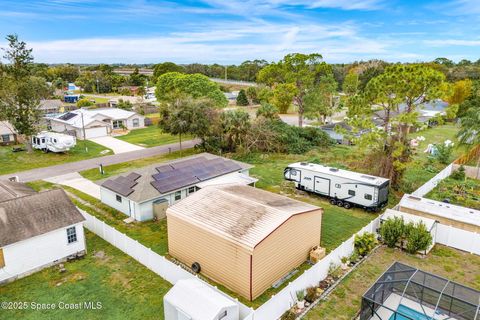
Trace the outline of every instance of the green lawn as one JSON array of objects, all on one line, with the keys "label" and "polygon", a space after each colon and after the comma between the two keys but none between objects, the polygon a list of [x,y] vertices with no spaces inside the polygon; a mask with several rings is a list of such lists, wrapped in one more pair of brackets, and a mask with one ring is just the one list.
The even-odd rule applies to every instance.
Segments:
[{"label": "green lawn", "polygon": [[[179,143],[179,137],[166,133],[162,132],[160,128],[154,125],[148,127],[139,129],[131,130],[128,134],[121,136],[117,136],[116,138],[130,143],[145,147],[150,147],[167,144],[175,143]],[[189,136],[182,136],[182,141],[186,141],[192,138]]]},{"label": "green lawn", "polygon": [[[164,319],[163,302],[163,297],[171,287],[169,283],[130,257],[90,232],[86,231],[86,236],[88,252],[85,258],[73,262],[65,263],[66,273],[60,273],[57,267],[52,267],[6,285],[0,287],[0,296],[2,301],[23,301],[39,303],[67,303],[100,302],[103,307],[98,310],[61,310],[57,308],[53,310],[1,310],[0,319],[70,319],[74,320],[79,319]],[[104,256],[98,255],[103,252]]]},{"label": "green lawn", "polygon": [[436,245],[434,249],[424,258],[419,257],[407,254],[397,249],[393,249],[382,247],[375,252],[361,265],[344,279],[334,290],[326,300],[322,302],[314,308],[306,315],[305,319],[314,320],[342,319],[347,320],[353,319],[360,308],[361,302],[361,297],[376,280],[393,262],[398,261],[438,275],[476,289],[480,290],[480,256],[474,255],[440,245]]},{"label": "green lawn", "polygon": [[475,209],[480,210],[480,180],[468,178],[460,181],[449,177],[438,184],[436,188],[435,188],[424,197],[439,201],[447,199],[453,204]]},{"label": "green lawn", "polygon": [[88,169],[90,170],[81,171],[80,174],[84,177],[90,180],[94,181],[107,178],[111,176],[133,170],[133,169],[142,167],[156,163],[159,163],[175,159],[192,155],[200,152],[193,148],[180,151],[176,151],[166,154],[159,155],[152,157],[144,158],[122,163],[104,166],[104,175],[100,174],[98,168]]},{"label": "green lawn", "polygon": [[[35,150],[30,154],[25,151],[17,152],[12,152],[12,146],[0,146],[0,161],[2,165],[0,168],[0,174],[4,174],[21,171],[44,167],[55,165],[68,162],[72,162],[102,156],[101,151],[108,150],[110,151],[104,155],[114,154],[109,149],[88,140],[78,140],[76,146],[66,153],[45,153],[39,150]],[[88,152],[85,151],[85,145],[87,146]]]},{"label": "green lawn", "polygon": [[439,126],[409,135],[413,138],[419,136],[423,136],[427,139],[421,143],[414,152],[412,161],[409,165],[405,173],[401,190],[406,193],[411,193],[432,178],[446,166],[433,159],[427,154],[423,152],[429,144],[440,144],[448,139],[454,142],[455,144],[450,161],[454,160],[466,152],[467,148],[462,146],[459,146],[456,137],[459,128],[452,124],[448,124]]}]

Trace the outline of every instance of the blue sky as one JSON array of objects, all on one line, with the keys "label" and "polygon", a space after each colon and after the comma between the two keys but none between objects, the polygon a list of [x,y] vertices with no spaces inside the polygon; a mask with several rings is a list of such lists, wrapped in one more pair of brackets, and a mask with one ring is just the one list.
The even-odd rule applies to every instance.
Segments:
[{"label": "blue sky", "polygon": [[[34,49],[34,55],[37,62],[58,63],[66,62],[79,63],[155,63],[165,61],[180,63],[239,63],[248,59],[278,60],[289,52],[321,53],[327,62],[338,63],[376,58],[391,61],[428,61],[438,57],[447,57],[456,61],[464,58],[472,60],[480,60],[480,0],[245,0],[164,1],[30,0],[0,0],[0,35],[3,40],[7,34],[16,33]],[[0,46],[5,47],[4,41],[0,40]]]}]

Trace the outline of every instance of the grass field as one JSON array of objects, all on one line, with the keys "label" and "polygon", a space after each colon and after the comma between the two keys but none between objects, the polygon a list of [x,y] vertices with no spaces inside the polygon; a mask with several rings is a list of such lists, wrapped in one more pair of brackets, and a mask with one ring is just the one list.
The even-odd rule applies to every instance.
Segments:
[{"label": "grass field", "polygon": [[[0,146],[0,162],[3,164],[0,167],[0,174],[4,174],[21,171],[44,167],[55,165],[63,163],[72,162],[102,156],[101,152],[105,150],[110,150],[107,148],[87,140],[85,141],[77,141],[77,145],[69,151],[65,153],[45,153],[39,150],[35,150],[30,154],[25,151],[17,152],[12,152],[12,146]],[[113,154],[111,150],[104,155]],[[84,146],[87,145],[88,151],[86,153]]]},{"label": "grass field", "polygon": [[[163,302],[163,297],[171,287],[169,283],[130,257],[90,232],[86,231],[86,238],[88,251],[85,258],[72,262],[65,263],[66,273],[60,273],[57,267],[52,267],[4,286],[0,286],[0,296],[3,301],[23,301],[39,303],[66,303],[101,302],[102,308],[98,310],[61,310],[57,308],[53,310],[1,310],[0,319],[23,319],[27,320],[44,319],[89,319],[93,320],[118,319],[164,319]],[[103,252],[104,256],[98,253]]]},{"label": "grass field", "polygon": [[398,261],[425,271],[433,273],[476,289],[480,289],[480,256],[474,255],[439,245],[438,245],[424,258],[420,258],[416,256],[407,254],[397,249],[393,249],[382,247],[375,252],[360,266],[343,280],[341,284],[333,291],[326,301],[322,302],[308,313],[305,319],[312,320],[344,319],[349,320],[353,318],[360,309],[361,297],[376,280],[393,262]]},{"label": "grass field", "polygon": [[[139,129],[131,130],[128,134],[121,136],[117,136],[116,138],[130,143],[145,147],[150,147],[167,144],[179,142],[179,137],[166,133],[162,132],[160,128],[154,125],[148,127]],[[186,141],[192,138],[189,136],[182,136],[182,141]]]}]

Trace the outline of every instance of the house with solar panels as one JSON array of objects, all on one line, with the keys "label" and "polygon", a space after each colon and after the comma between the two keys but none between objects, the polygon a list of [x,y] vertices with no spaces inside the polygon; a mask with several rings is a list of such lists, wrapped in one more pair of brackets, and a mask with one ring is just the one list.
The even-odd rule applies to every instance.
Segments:
[{"label": "house with solar panels", "polygon": [[101,182],[100,192],[102,202],[122,212],[133,220],[142,221],[154,219],[161,219],[165,217],[167,208],[203,188],[213,185],[237,184],[244,185],[254,185],[257,180],[249,176],[249,170],[252,166],[248,164],[207,153],[203,153],[165,163],[156,164],[141,168],[119,175],[110,178]]}]

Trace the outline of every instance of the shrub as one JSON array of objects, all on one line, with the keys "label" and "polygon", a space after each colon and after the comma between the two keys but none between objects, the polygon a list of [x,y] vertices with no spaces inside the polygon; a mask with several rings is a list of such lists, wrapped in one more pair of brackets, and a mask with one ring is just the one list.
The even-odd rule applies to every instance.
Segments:
[{"label": "shrub", "polygon": [[393,217],[395,218],[390,218],[384,221],[383,222],[380,228],[380,234],[383,242],[390,248],[394,248],[399,240],[400,240],[404,233],[404,223],[403,219],[398,217]]},{"label": "shrub", "polygon": [[421,220],[418,224],[409,223],[405,228],[405,234],[407,242],[406,247],[407,252],[414,254],[419,251],[423,251],[427,249],[432,243],[432,237],[430,233],[427,229],[424,223]]},{"label": "shrub", "polygon": [[86,99],[81,99],[77,101],[77,107],[81,108],[82,107],[86,107],[94,105],[92,104],[94,103],[90,101],[91,100],[84,98]]},{"label": "shrub", "polygon": [[440,163],[445,164],[449,164],[452,154],[453,150],[453,146],[452,145],[440,144],[436,146],[437,149],[436,158]]},{"label": "shrub", "polygon": [[245,90],[241,89],[239,92],[239,93],[236,100],[236,105],[239,106],[248,106],[249,104],[249,102],[247,96],[245,92]]},{"label": "shrub", "polygon": [[263,103],[257,111],[256,114],[257,117],[262,117],[266,119],[273,120],[277,119],[279,118],[278,113],[278,109],[274,106],[270,104],[266,103]]},{"label": "shrub", "polygon": [[466,179],[465,169],[463,165],[461,165],[458,169],[453,172],[452,171],[451,177],[452,179],[461,181]]},{"label": "shrub", "polygon": [[363,256],[367,255],[375,246],[377,242],[376,243],[375,235],[372,233],[366,232],[360,236],[359,235],[355,235],[354,244],[355,251],[359,254],[357,255]]},{"label": "shrub", "polygon": [[294,311],[290,309],[281,316],[281,320],[294,320],[296,319],[296,315]]},{"label": "shrub", "polygon": [[299,290],[301,291],[297,291],[296,294],[297,300],[300,301],[304,300],[305,296],[305,294],[303,290]]},{"label": "shrub", "polygon": [[316,297],[317,288],[312,286],[313,287],[308,287],[306,290],[305,300],[310,303],[314,302],[317,296]]}]

